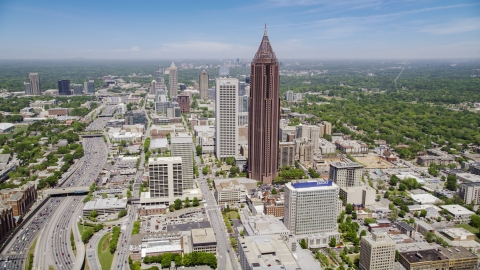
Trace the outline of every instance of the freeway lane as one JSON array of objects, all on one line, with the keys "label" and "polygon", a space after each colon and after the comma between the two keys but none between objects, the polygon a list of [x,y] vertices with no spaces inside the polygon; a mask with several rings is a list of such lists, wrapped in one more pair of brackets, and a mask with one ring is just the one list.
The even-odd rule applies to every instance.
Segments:
[{"label": "freeway lane", "polygon": [[[46,227],[45,234],[42,234],[41,239],[47,240],[38,243],[39,247],[36,249],[35,258],[35,263],[36,269],[48,269],[49,266],[54,266],[55,269],[72,269],[75,259],[73,251],[70,244],[70,233],[73,226],[76,226],[75,221],[78,214],[74,213],[80,213],[83,206],[82,201],[84,197],[72,196],[64,199],[61,204],[57,207],[55,217]],[[107,158],[107,152],[103,137],[93,137],[91,138],[84,138],[83,142],[85,154],[85,161],[64,185],[69,187],[82,186],[88,186],[97,178],[105,163]]]}]

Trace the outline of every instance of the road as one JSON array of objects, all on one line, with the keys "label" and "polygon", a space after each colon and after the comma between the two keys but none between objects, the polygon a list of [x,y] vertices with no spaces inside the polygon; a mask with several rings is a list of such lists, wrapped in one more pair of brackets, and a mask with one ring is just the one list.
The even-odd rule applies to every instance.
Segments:
[{"label": "road", "polygon": [[[204,197],[207,205],[205,208],[211,224],[216,236],[218,246],[217,250],[219,254],[219,258],[217,258],[218,264],[217,269],[238,269],[237,259],[235,253],[230,244],[229,236],[228,236],[224,222],[221,213],[213,195],[210,191],[205,176],[197,179],[201,190]],[[228,255],[229,260],[226,259]]]},{"label": "road", "polygon": [[[77,217],[83,206],[83,200],[84,196],[71,196],[63,199],[56,208],[53,214],[54,216],[45,228],[40,236],[35,252],[35,256],[34,265],[35,269],[48,269],[49,266],[53,266],[57,269],[72,269],[75,261],[75,257],[70,242],[70,234],[72,229],[77,230],[76,225]],[[83,143],[85,160],[75,172],[69,180],[65,181],[64,186],[90,186],[93,181],[97,178],[105,163],[107,158],[107,151],[106,146],[102,137],[95,137],[91,138],[84,138]]]},{"label": "road", "polygon": [[397,80],[399,77],[400,77],[405,68],[402,68],[402,69],[395,79],[394,80],[395,85]]},{"label": "road", "polygon": [[104,235],[108,233],[108,229],[102,229],[93,235],[93,236],[89,241],[86,251],[86,257],[88,265],[91,270],[101,270],[101,266],[99,260],[97,251],[99,243],[99,242]]},{"label": "road", "polygon": [[137,205],[132,204],[130,207],[129,220],[123,223],[127,225],[122,226],[121,234],[118,243],[116,253],[113,260],[112,269],[119,269],[128,270],[129,268],[128,261],[130,241],[131,237],[131,233],[133,228],[133,225],[136,219]]}]

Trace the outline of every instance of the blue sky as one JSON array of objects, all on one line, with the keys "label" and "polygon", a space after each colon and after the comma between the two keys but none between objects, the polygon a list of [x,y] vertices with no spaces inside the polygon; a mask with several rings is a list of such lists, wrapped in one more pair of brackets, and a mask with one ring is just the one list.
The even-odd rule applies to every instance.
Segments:
[{"label": "blue sky", "polygon": [[480,2],[472,0],[443,1],[439,0],[390,1],[374,0],[304,0],[210,1],[206,0],[112,1],[16,1],[0,0],[0,59],[55,59],[83,57],[89,59],[209,59],[238,58],[251,59],[260,44],[265,22],[273,48],[280,59],[352,59],[477,58],[480,50]]}]

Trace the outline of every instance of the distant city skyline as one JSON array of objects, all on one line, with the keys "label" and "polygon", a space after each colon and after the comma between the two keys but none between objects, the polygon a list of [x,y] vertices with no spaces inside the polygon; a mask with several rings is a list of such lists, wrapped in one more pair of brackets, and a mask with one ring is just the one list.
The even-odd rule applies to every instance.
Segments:
[{"label": "distant city skyline", "polygon": [[[438,1],[341,0],[337,1],[317,0],[205,1],[173,2],[144,2],[136,3],[124,1],[109,2],[83,1],[79,2],[63,1],[21,1],[4,1],[0,3],[0,59],[68,59],[75,58],[98,59],[205,59],[235,58],[250,59],[257,49],[257,37],[262,34],[265,22],[268,28],[270,40],[279,59],[395,59],[440,58],[478,58],[480,51],[480,3],[474,0]],[[64,33],[66,42],[57,42],[58,33]]]}]

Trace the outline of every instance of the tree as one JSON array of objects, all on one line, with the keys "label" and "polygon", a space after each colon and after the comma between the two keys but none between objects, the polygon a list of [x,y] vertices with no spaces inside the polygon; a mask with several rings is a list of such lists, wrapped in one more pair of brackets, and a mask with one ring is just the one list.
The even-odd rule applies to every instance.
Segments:
[{"label": "tree", "polygon": [[435,241],[436,239],[436,238],[435,234],[431,232],[427,232],[425,235],[425,240],[429,243],[431,243]]},{"label": "tree", "polygon": [[335,247],[336,245],[336,238],[332,237],[330,240],[329,245],[331,247]]},{"label": "tree", "polygon": [[375,223],[375,219],[373,218],[365,218],[364,223],[367,225],[373,223]]},{"label": "tree", "polygon": [[130,190],[127,190],[126,195],[127,193],[127,198],[131,198],[132,196],[132,194]]},{"label": "tree", "polygon": [[91,218],[96,218],[98,216],[98,212],[95,210],[93,211],[91,211],[89,215]]},{"label": "tree", "polygon": [[367,235],[366,230],[362,230],[360,234],[360,236],[366,236]]},{"label": "tree", "polygon": [[389,198],[390,194],[389,190],[388,192],[387,190],[384,194],[384,198]]},{"label": "tree", "polygon": [[402,182],[399,186],[399,191],[403,191],[407,190],[407,185],[403,183]]},{"label": "tree", "polygon": [[357,219],[357,213],[358,212],[354,211],[352,213],[352,219]]},{"label": "tree", "polygon": [[193,206],[196,207],[200,205],[200,203],[197,197],[194,197],[192,203]]},{"label": "tree", "polygon": [[201,156],[202,154],[202,146],[201,145],[197,145],[196,148],[196,152],[197,156]]},{"label": "tree", "polygon": [[402,210],[401,210],[398,215],[402,218],[404,218],[406,214],[406,212]]},{"label": "tree", "polygon": [[175,205],[173,204],[171,205],[169,205],[169,210],[170,212],[174,212],[175,208]]},{"label": "tree", "polygon": [[190,207],[190,201],[189,197],[186,197],[185,201],[184,202],[184,207],[186,208]]},{"label": "tree", "polygon": [[118,214],[118,218],[121,218],[127,215],[127,211],[125,210],[121,210]]},{"label": "tree", "polygon": [[420,217],[426,217],[427,213],[427,211],[423,209],[420,211]]},{"label": "tree", "polygon": [[179,198],[177,198],[174,202],[174,209],[176,210],[180,210],[182,207],[182,200]]},{"label": "tree", "polygon": [[106,193],[102,193],[102,198],[104,198],[104,199],[108,197],[108,194]]},{"label": "tree", "polygon": [[476,228],[480,228],[480,216],[473,214],[475,215],[471,215],[470,220],[470,225]]},{"label": "tree", "polygon": [[449,176],[448,174],[447,180],[445,184],[445,186],[448,190],[455,191],[457,190],[457,179],[455,175],[451,174]]},{"label": "tree", "polygon": [[398,177],[397,177],[394,175],[392,175],[390,179],[390,184],[391,186],[395,186],[397,185],[399,180]]},{"label": "tree", "polygon": [[272,188],[271,193],[272,194],[274,195],[277,194],[277,190],[274,188]]},{"label": "tree", "polygon": [[415,217],[417,217],[418,219],[419,215],[419,211],[415,211],[414,216]]},{"label": "tree", "polygon": [[347,214],[351,214],[353,210],[353,208],[352,204],[346,204],[346,208],[345,213]]},{"label": "tree", "polygon": [[235,158],[233,157],[227,157],[226,159],[226,163],[227,165],[231,165],[231,166],[235,165]]},{"label": "tree", "polygon": [[205,166],[202,168],[202,172],[205,176],[206,175],[209,173],[209,166]]},{"label": "tree", "polygon": [[303,249],[307,249],[308,247],[307,241],[305,239],[301,239],[300,244],[301,248]]}]

